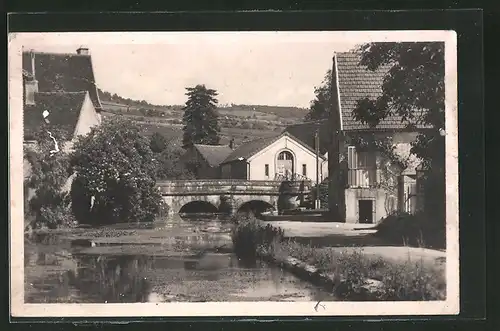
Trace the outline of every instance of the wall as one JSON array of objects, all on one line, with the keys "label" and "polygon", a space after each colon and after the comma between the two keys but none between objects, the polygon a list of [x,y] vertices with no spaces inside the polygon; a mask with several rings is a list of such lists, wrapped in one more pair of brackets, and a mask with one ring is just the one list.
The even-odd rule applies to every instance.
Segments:
[{"label": "wall", "polygon": [[[393,191],[391,187],[387,186],[386,188],[378,188],[374,187],[368,188],[346,188],[344,193],[345,199],[345,208],[346,222],[353,223],[358,222],[359,218],[358,209],[358,200],[363,199],[373,199],[375,204],[375,210],[374,223],[379,222],[382,218],[386,217],[388,213],[392,211],[391,205],[397,206],[397,191]],[[396,144],[396,152],[403,157],[409,156],[411,147],[411,142],[415,140],[417,133],[411,132],[394,132],[392,135],[394,144]],[[350,139],[347,133],[346,138],[340,144],[340,151],[347,159],[347,149],[350,144]],[[404,173],[414,173],[414,168],[418,163],[415,157],[410,157],[411,165]],[[378,167],[386,161],[380,154],[376,153],[377,163]],[[344,174],[346,175],[345,180],[347,180],[347,162],[342,162],[341,166]],[[378,182],[382,180],[382,175],[379,169],[376,177]],[[394,176],[394,190],[397,190],[397,178]],[[384,137],[391,133],[379,133],[380,138]],[[394,173],[399,175],[400,171],[396,169]]]},{"label": "wall", "polygon": [[79,136],[88,134],[91,130],[92,127],[97,126],[101,124],[100,118],[93,105],[88,93],[87,93],[85,97],[76,127],[74,135]]},{"label": "wall", "polygon": [[[314,182],[316,181],[316,155],[289,137],[283,136],[282,138],[265,148],[259,153],[249,159],[250,167],[250,180],[273,180],[277,172],[277,157],[280,152],[286,150],[290,151],[294,157],[294,172],[298,174],[302,175],[302,165],[306,163],[307,173],[307,177]],[[269,164],[269,176],[265,176],[265,164]],[[320,158],[320,166],[323,159]]]},{"label": "wall", "polygon": [[[196,201],[202,201],[207,202],[219,209],[221,202],[221,194],[214,194],[212,195],[194,195],[172,196],[163,196],[163,200],[169,207],[169,213],[173,214],[178,213],[183,206],[191,202]],[[234,204],[234,210],[237,211],[241,206],[247,202],[252,201],[262,201],[268,203],[274,207],[274,209],[277,209],[277,204],[278,196],[272,195],[252,195],[242,195],[234,196],[233,202]]]},{"label": "wall", "polygon": [[[263,201],[273,205],[276,209],[282,183],[278,181],[262,181],[230,180],[187,180],[185,181],[161,181],[157,182],[158,189],[162,195],[164,201],[169,207],[170,213],[176,213],[186,204],[193,201],[206,201],[219,208],[221,201],[221,196],[230,197],[234,204],[236,210],[245,203],[251,201]],[[304,194],[310,193],[310,187],[304,187]]]},{"label": "wall", "polygon": [[[389,198],[391,194],[386,192],[384,189],[370,188],[349,188],[345,190],[346,218],[346,223],[357,223],[359,219],[358,200],[374,200],[375,213],[373,219],[374,223],[378,223],[381,219],[386,217],[391,211],[388,207],[390,203]],[[392,195],[394,198],[394,206],[397,206],[396,196]]]},{"label": "wall", "polygon": [[244,161],[235,161],[221,165],[221,178],[224,179],[236,179],[247,180],[248,178],[248,166],[247,162],[243,160]]},{"label": "wall", "polygon": [[199,152],[195,147],[191,147],[182,155],[182,161],[186,163],[191,162],[196,162],[197,166],[195,170],[196,172],[196,178],[203,179],[214,179],[219,177],[219,171],[218,167],[214,168],[209,165],[208,163]]}]

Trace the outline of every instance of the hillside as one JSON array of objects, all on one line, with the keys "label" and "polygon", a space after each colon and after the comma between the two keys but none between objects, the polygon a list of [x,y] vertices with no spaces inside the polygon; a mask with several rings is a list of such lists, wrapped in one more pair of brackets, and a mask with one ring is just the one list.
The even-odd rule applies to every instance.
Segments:
[{"label": "hillside", "polygon": [[[301,122],[307,112],[305,108],[258,105],[237,105],[233,104],[222,106],[218,108],[222,139],[221,143],[227,143],[233,137],[236,144],[257,138],[270,136],[278,134],[288,125]],[[128,117],[144,128],[144,132],[149,135],[155,132],[161,133],[168,138],[179,138],[182,134],[182,127],[183,105],[154,105],[147,102],[128,99],[99,90],[99,95],[104,111],[104,118],[117,115]]]}]

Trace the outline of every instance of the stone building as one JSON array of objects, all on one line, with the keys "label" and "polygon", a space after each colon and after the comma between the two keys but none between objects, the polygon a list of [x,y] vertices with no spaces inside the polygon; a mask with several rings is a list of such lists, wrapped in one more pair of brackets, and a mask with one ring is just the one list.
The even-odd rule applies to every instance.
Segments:
[{"label": "stone building", "polygon": [[277,136],[258,139],[242,144],[231,153],[221,164],[221,178],[228,179],[261,180],[308,179],[316,183],[316,174],[317,160],[319,169],[326,160],[325,155],[319,154],[317,159],[315,150],[310,146],[286,131]]},{"label": "stone building", "polygon": [[[22,58],[23,86],[23,117],[24,130],[23,145],[24,149],[37,148],[34,139],[34,134],[43,127],[48,130],[55,128],[65,131],[68,137],[64,144],[64,151],[70,151],[74,141],[78,136],[87,134],[91,128],[100,124],[102,107],[97,90],[91,57],[88,48],[81,47],[74,53],[52,53],[31,51],[23,51]],[[24,177],[27,178],[30,174],[30,164],[24,159]]]},{"label": "stone building", "polygon": [[[419,164],[418,160],[410,155],[411,142],[415,140],[418,133],[429,128],[417,124],[409,127],[409,121],[395,115],[386,116],[375,128],[358,121],[353,117],[353,112],[359,101],[365,98],[374,99],[382,95],[383,80],[391,66],[387,65],[373,72],[360,64],[360,55],[354,52],[336,53],[333,59],[332,80],[332,111],[329,121],[329,165],[330,187],[329,192],[330,208],[337,217],[349,222],[376,223],[397,209],[412,212],[418,208],[416,195],[416,168]],[[358,150],[353,140],[363,134],[373,135],[378,139],[391,139],[397,154],[406,159],[408,166],[404,169],[389,161],[382,153],[376,151]]]}]

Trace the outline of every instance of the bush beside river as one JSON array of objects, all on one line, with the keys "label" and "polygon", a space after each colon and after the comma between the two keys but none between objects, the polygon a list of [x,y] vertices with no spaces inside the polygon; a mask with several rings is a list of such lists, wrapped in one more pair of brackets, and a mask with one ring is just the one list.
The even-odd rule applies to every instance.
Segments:
[{"label": "bush beside river", "polygon": [[[321,272],[334,275],[336,283],[334,290],[336,296],[343,299],[400,300],[445,300],[446,284],[443,271],[421,260],[414,261],[409,258],[405,261],[400,262],[390,261],[381,257],[369,256],[364,254],[359,250],[340,251],[329,248],[318,249],[305,244],[301,244],[285,238],[283,230],[267,225],[262,225],[261,221],[252,216],[238,216],[234,218],[235,227],[232,232],[232,237],[235,253],[242,259],[250,260],[257,259],[258,253],[264,253],[276,259],[291,257],[316,268]],[[360,298],[366,291],[366,287],[370,280],[375,281],[379,284],[369,298]]]}]

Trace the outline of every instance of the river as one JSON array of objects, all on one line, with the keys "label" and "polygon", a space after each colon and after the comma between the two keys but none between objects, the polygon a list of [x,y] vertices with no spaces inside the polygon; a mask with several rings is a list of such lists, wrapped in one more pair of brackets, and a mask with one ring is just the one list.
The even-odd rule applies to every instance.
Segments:
[{"label": "river", "polygon": [[[242,263],[231,251],[230,224],[213,216],[182,217],[174,215],[153,223],[137,225],[119,225],[81,230],[78,235],[95,238],[94,243],[91,247],[76,246],[73,238],[63,231],[25,240],[25,303],[108,303],[240,301],[331,301],[335,298],[325,291],[299,279],[287,272],[259,261],[251,265]],[[126,233],[122,237],[114,234]]]}]

